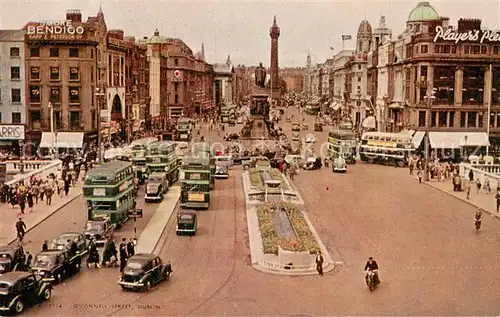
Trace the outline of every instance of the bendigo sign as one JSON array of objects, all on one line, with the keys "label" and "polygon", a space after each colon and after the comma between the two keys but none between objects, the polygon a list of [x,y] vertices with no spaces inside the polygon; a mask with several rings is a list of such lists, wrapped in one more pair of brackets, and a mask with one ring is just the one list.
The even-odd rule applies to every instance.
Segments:
[{"label": "bendigo sign", "polygon": [[449,41],[453,42],[457,44],[461,42],[476,42],[479,44],[483,44],[483,42],[500,42],[500,30],[471,30],[464,32],[459,32],[458,30],[450,29],[445,29],[441,26],[436,26],[436,34],[434,38],[434,42],[443,41]]},{"label": "bendigo sign", "polygon": [[71,20],[64,21],[43,21],[26,27],[26,33],[30,39],[43,39],[62,40],[81,39],[83,34],[85,33],[85,28],[81,25],[74,26]]}]

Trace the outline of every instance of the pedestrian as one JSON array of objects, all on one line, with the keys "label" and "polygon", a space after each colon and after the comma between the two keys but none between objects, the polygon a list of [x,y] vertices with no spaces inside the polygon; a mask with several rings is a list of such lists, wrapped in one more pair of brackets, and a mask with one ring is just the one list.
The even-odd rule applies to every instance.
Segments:
[{"label": "pedestrian", "polygon": [[64,191],[66,196],[68,195],[71,182],[70,176],[69,178],[68,175],[65,179],[64,184]]},{"label": "pedestrian", "polygon": [[422,172],[420,170],[417,172],[418,180],[419,178],[419,183],[422,183]]},{"label": "pedestrian", "polygon": [[470,170],[468,176],[470,181],[472,182],[474,179],[474,174],[472,170]]},{"label": "pedestrian", "polygon": [[481,183],[479,178],[477,179],[476,180],[476,185],[477,193],[478,195],[481,189],[482,184]]},{"label": "pedestrian", "polygon": [[119,246],[120,265],[120,272],[123,272],[124,269],[128,258],[126,238],[122,238],[122,241]]},{"label": "pedestrian", "polygon": [[496,211],[499,212],[500,210],[500,191],[497,190],[497,192],[495,196],[496,202]]},{"label": "pedestrian", "polygon": [[472,181],[468,181],[466,184],[466,199],[469,200],[470,200],[471,189],[471,185]]},{"label": "pedestrian", "polygon": [[29,269],[30,269],[33,257],[29,251],[26,251],[26,254],[24,256],[23,271],[29,271]]},{"label": "pedestrian", "polygon": [[485,192],[489,193],[491,192],[491,188],[490,183],[488,178],[485,178],[485,183],[483,189],[484,187]]},{"label": "pedestrian", "polygon": [[25,231],[27,227],[22,218],[19,218],[15,225],[17,233],[17,237],[20,243],[21,242],[22,242],[24,238],[25,234]]},{"label": "pedestrian", "polygon": [[316,268],[320,276],[323,276],[323,264],[324,260],[320,252],[318,251],[316,255]]},{"label": "pedestrian", "polygon": [[32,195],[32,200],[34,200],[34,203],[37,204],[38,204],[39,194],[39,187],[36,181],[35,181],[32,186],[32,191],[31,189]]},{"label": "pedestrian", "polygon": [[26,195],[26,200],[29,208],[29,212],[33,212],[33,204],[34,206],[33,195],[32,190],[29,190]]},{"label": "pedestrian", "polygon": [[45,240],[42,245],[42,246],[41,250],[43,251],[47,251],[48,249],[48,240]]},{"label": "pedestrian", "polygon": [[52,182],[48,181],[49,182],[46,182],[45,192],[46,200],[46,204],[50,206],[51,205],[51,201],[53,193],[53,187]]},{"label": "pedestrian", "polygon": [[64,196],[63,195],[63,191],[65,186],[65,181],[61,178],[60,178],[57,183],[57,195],[60,197]]},{"label": "pedestrian", "polygon": [[132,257],[135,253],[135,245],[134,240],[132,237],[129,242],[127,244],[127,253],[129,258]]},{"label": "pedestrian", "polygon": [[173,271],[172,268],[171,262],[169,261],[168,261],[165,267],[165,271],[167,272],[167,279],[168,279]]},{"label": "pedestrian", "polygon": [[21,214],[24,214],[24,212],[26,205],[26,197],[24,193],[20,193],[19,196],[19,204],[21,212]]}]

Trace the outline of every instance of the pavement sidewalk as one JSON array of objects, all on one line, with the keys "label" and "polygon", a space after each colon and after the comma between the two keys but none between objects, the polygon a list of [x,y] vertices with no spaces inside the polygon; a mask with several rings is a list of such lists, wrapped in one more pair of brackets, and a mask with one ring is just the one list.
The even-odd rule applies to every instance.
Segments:
[{"label": "pavement sidewalk", "polygon": [[25,240],[29,240],[29,231],[34,228],[43,221],[78,197],[83,194],[82,190],[83,182],[76,182],[75,187],[71,187],[67,196],[59,197],[56,193],[52,197],[52,203],[49,207],[45,201],[40,201],[33,206],[33,212],[30,213],[27,206],[24,214],[20,214],[20,208],[17,204],[14,208],[9,204],[0,204],[0,246],[9,244],[13,242],[17,239],[15,224],[20,216],[27,226]]},{"label": "pavement sidewalk", "polygon": [[[459,192],[453,192],[453,186],[451,178],[450,180],[438,181],[434,180],[423,183],[454,197],[463,201],[475,207],[483,209],[486,212],[500,219],[500,213],[496,212],[496,206],[495,191],[493,190],[489,193],[485,192],[482,188],[477,194],[476,183],[471,184],[471,190],[470,199],[467,199],[467,194],[465,191]],[[418,182],[418,178],[415,178],[417,182]]]}]

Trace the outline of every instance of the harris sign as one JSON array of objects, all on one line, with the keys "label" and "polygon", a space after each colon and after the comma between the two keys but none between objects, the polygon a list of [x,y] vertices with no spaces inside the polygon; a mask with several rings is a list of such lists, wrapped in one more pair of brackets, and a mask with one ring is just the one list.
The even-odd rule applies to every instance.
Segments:
[{"label": "harris sign", "polygon": [[436,34],[434,38],[434,42],[453,42],[456,44],[463,42],[471,42],[479,44],[494,42],[500,43],[500,30],[471,30],[464,32],[460,32],[456,30],[450,28],[446,29],[441,26],[436,26]]},{"label": "harris sign", "polygon": [[25,138],[25,126],[23,125],[13,125],[3,124],[5,125],[0,125],[0,140],[24,140]]}]

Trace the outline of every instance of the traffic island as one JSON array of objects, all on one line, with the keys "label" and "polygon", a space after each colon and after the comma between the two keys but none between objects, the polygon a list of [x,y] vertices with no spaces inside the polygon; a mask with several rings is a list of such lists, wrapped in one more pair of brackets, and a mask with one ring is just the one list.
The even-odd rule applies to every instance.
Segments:
[{"label": "traffic island", "polygon": [[[318,250],[324,257],[323,272],[332,271],[335,267],[336,263],[332,261],[327,249],[322,242],[307,215],[304,203],[299,194],[293,190],[287,178],[278,171],[279,175],[275,171],[272,179],[264,180],[260,184],[259,177],[262,181],[262,171],[258,171],[259,176],[255,170],[250,170],[242,175],[244,191],[246,200],[246,208],[252,266],[256,270],[267,273],[286,275],[306,275],[317,274],[315,260]],[[265,171],[264,174],[273,172]]]}]

